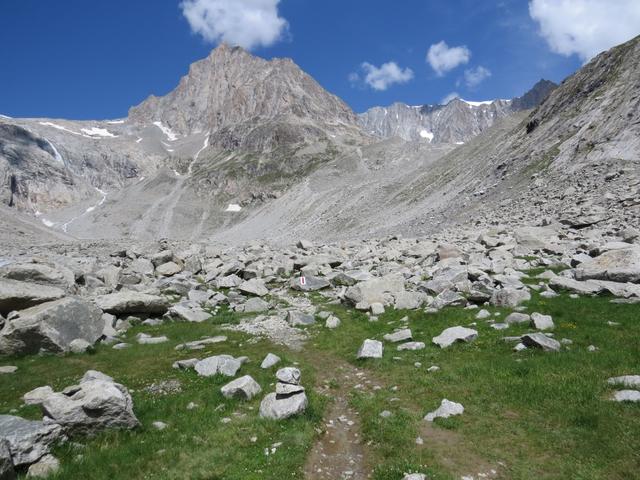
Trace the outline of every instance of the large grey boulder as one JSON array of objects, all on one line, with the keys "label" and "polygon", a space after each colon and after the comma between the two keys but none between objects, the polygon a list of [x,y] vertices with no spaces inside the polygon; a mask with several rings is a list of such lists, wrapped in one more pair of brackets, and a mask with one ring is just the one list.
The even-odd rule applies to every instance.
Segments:
[{"label": "large grey boulder", "polygon": [[382,358],[383,354],[383,346],[382,342],[375,340],[370,339],[366,339],[361,346],[357,353],[357,359],[374,358]]},{"label": "large grey boulder", "polygon": [[591,279],[608,280],[616,282],[625,282],[640,283],[640,247],[634,246],[627,248],[607,251],[589,261],[581,263],[575,271],[575,276],[577,280],[587,280]]},{"label": "large grey boulder", "polygon": [[246,313],[256,313],[268,311],[270,307],[269,303],[258,297],[252,297],[245,302],[243,310]]},{"label": "large grey boulder", "polygon": [[504,289],[495,291],[491,298],[490,302],[493,306],[515,308],[522,303],[531,300],[531,295],[528,290],[509,288],[504,288]]},{"label": "large grey boulder", "polygon": [[220,391],[225,398],[238,398],[248,400],[259,394],[262,390],[259,384],[249,375],[245,375],[245,376],[238,378],[223,386]]},{"label": "large grey boulder", "polygon": [[522,313],[517,312],[513,312],[506,317],[504,321],[509,325],[514,324],[521,324],[530,323],[531,319],[530,315]]},{"label": "large grey boulder", "polygon": [[70,351],[71,345],[74,340],[81,339],[92,345],[96,343],[102,335],[104,327],[101,311],[96,306],[77,297],[67,297],[62,299],[41,304],[21,311],[16,315],[7,320],[4,327],[0,333],[0,353],[9,355],[34,354],[41,351],[57,353]]},{"label": "large grey boulder", "polygon": [[443,348],[447,348],[456,342],[471,342],[477,338],[478,334],[476,330],[460,326],[446,328],[441,334],[432,339],[433,343]]},{"label": "large grey boulder", "polygon": [[308,404],[306,393],[302,392],[291,395],[280,396],[275,393],[270,393],[264,397],[261,403],[259,412],[261,417],[276,420],[281,420],[286,419],[304,412]]},{"label": "large grey boulder", "polygon": [[549,247],[553,241],[557,241],[558,238],[557,233],[554,229],[546,227],[523,227],[515,230],[514,235],[515,239],[519,246],[523,247],[529,250],[542,250]]},{"label": "large grey boulder", "polygon": [[390,274],[383,277],[369,280],[361,282],[347,289],[345,294],[345,298],[354,304],[365,304],[370,305],[374,303],[390,304],[395,295],[405,291],[405,281],[403,276],[399,274]]},{"label": "large grey boulder", "polygon": [[95,300],[97,306],[106,312],[118,315],[142,313],[143,314],[154,314],[161,315],[167,312],[169,304],[166,298],[160,296],[141,293],[133,291],[120,291],[120,292],[99,296]]},{"label": "large grey boulder", "polygon": [[555,326],[551,315],[545,315],[535,312],[531,314],[531,326],[539,330],[547,330],[554,329]]},{"label": "large grey boulder", "polygon": [[0,438],[0,480],[14,480],[16,476],[10,450],[8,441]]},{"label": "large grey boulder", "polygon": [[39,304],[59,299],[65,296],[64,290],[56,287],[41,285],[3,278],[0,278],[0,315],[6,315],[12,311],[25,309]]},{"label": "large grey boulder", "polygon": [[33,421],[14,416],[6,415],[0,415],[0,442],[3,440],[8,443],[14,467],[19,467],[29,465],[37,461],[49,452],[52,445],[63,438],[62,429],[59,425],[52,423],[45,423],[42,421]]},{"label": "large grey boulder", "polygon": [[229,355],[216,355],[204,359],[195,364],[195,369],[199,376],[209,377],[219,374],[231,377],[235,376],[241,365],[241,361]]},{"label": "large grey boulder", "polygon": [[561,344],[557,341],[547,336],[542,333],[531,333],[523,336],[521,340],[524,345],[528,347],[532,347],[539,348],[547,352],[556,352],[561,350]]},{"label": "large grey boulder", "polygon": [[302,291],[306,292],[315,291],[326,288],[330,286],[330,282],[325,279],[309,275],[303,275],[305,276],[295,277],[291,278],[290,283],[290,288],[295,290]]},{"label": "large grey boulder", "polygon": [[56,287],[68,290],[72,288],[75,284],[75,276],[73,272],[67,268],[59,265],[54,267],[45,264],[35,263],[13,263],[4,267],[0,268],[0,276],[6,278],[31,283]]},{"label": "large grey boulder", "polygon": [[41,405],[43,413],[52,422],[62,426],[65,431],[70,433],[93,434],[101,430],[110,428],[131,429],[138,427],[139,423],[133,411],[133,402],[128,390],[123,385],[116,383],[107,376],[93,374],[85,375],[79,385],[66,388],[63,392],[52,394],[45,398]]},{"label": "large grey boulder", "polygon": [[397,310],[406,309],[411,310],[421,308],[426,301],[429,296],[422,292],[415,292],[401,291],[394,294],[395,300],[394,308]]},{"label": "large grey boulder", "polygon": [[268,294],[269,292],[263,281],[256,278],[254,278],[244,282],[237,287],[240,291],[244,293],[261,297]]},{"label": "large grey boulder", "polygon": [[172,305],[169,310],[169,314],[173,319],[195,323],[201,323],[211,318],[212,315],[198,306],[186,302]]}]

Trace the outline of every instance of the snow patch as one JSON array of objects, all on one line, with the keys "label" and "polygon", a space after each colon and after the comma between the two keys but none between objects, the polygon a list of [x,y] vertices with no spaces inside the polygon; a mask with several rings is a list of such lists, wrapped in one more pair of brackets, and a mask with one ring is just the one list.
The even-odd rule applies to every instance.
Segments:
[{"label": "snow patch", "polygon": [[125,120],[111,120],[106,122],[108,124],[124,124],[125,122]]},{"label": "snow patch", "polygon": [[467,104],[471,107],[476,107],[484,105],[489,105],[493,104],[495,100],[483,101],[468,101],[463,99],[459,99],[463,102]]},{"label": "snow patch", "polygon": [[47,126],[76,135],[83,136],[80,132],[76,132],[65,127],[51,122],[39,122],[39,124],[43,126]]},{"label": "snow patch", "polygon": [[140,143],[143,139],[142,138],[138,138],[136,141],[136,143]]},{"label": "snow patch", "polygon": [[1,114],[0,113],[0,118],[8,119],[12,119],[12,117]]},{"label": "snow patch", "polygon": [[93,127],[89,129],[81,129],[81,132],[85,133],[85,134],[93,137],[93,136],[109,138],[116,138],[117,136],[107,130],[102,128]]},{"label": "snow patch", "polygon": [[229,212],[239,212],[243,209],[242,208],[240,205],[236,204],[229,204],[226,210],[224,211]]},{"label": "snow patch", "polygon": [[433,133],[426,130],[421,130],[420,133],[419,132],[421,138],[427,139],[429,143],[431,143],[434,137],[434,135]]},{"label": "snow patch", "polygon": [[462,141],[458,141],[460,142],[455,142],[456,145],[463,145],[466,143]]},{"label": "snow patch", "polygon": [[50,228],[54,226],[55,224],[55,223],[44,218],[41,219],[41,220],[44,225]]},{"label": "snow patch", "polygon": [[162,122],[158,121],[157,122],[153,122],[153,125],[157,126],[163,133],[168,139],[171,143],[172,142],[178,139],[178,135],[173,132],[170,128],[162,124]]}]

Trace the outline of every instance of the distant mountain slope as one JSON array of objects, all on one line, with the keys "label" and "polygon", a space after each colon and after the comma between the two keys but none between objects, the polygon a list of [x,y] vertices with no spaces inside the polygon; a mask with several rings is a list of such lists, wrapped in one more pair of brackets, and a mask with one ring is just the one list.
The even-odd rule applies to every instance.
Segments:
[{"label": "distant mountain slope", "polygon": [[409,106],[402,103],[396,103],[388,107],[375,107],[358,116],[360,124],[366,132],[381,138],[388,138],[396,136],[408,141],[425,141],[435,143],[449,143],[460,144],[468,141],[493,125],[495,121],[516,111],[533,108],[542,102],[556,86],[552,81],[540,80],[527,94],[512,100],[498,100],[479,102],[472,102],[457,98],[444,105]]}]

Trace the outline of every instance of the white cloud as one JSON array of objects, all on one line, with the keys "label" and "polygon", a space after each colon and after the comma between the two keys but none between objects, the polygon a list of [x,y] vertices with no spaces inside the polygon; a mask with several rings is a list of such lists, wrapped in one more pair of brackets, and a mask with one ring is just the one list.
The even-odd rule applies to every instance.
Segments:
[{"label": "white cloud", "polygon": [[440,103],[442,105],[446,105],[456,98],[460,98],[459,94],[456,92],[451,92],[442,99]]},{"label": "white cloud", "polygon": [[225,42],[233,46],[240,46],[249,50],[260,46],[264,47],[272,45],[282,38],[288,27],[287,21],[279,16],[278,9],[279,0],[183,0],[179,5],[191,28],[192,32],[201,35],[206,41],[214,43]]},{"label": "white cloud", "polygon": [[567,56],[577,54],[585,63],[599,53],[628,40],[640,33],[640,0],[531,0],[529,4],[529,12],[532,18],[539,24],[540,34],[544,37],[552,51]]},{"label": "white cloud", "polygon": [[466,69],[464,73],[464,79],[465,83],[468,88],[475,88],[481,83],[492,75],[490,70],[482,66],[478,66],[478,67],[470,69]]},{"label": "white cloud", "polygon": [[[414,72],[409,68],[401,69],[396,62],[389,62],[377,67],[365,61],[361,66],[364,73],[363,79],[365,83],[375,90],[380,91],[387,90],[391,85],[407,83],[414,78]],[[361,77],[357,73],[353,73],[348,77],[351,83],[357,83]]]},{"label": "white cloud", "polygon": [[441,76],[460,65],[468,63],[471,56],[471,51],[465,46],[449,47],[444,40],[441,42],[431,45],[427,54],[427,61],[438,75]]}]

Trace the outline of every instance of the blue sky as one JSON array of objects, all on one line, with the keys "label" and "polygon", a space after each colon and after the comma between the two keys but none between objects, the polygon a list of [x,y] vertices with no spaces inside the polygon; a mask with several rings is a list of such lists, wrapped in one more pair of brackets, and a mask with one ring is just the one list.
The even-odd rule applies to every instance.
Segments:
[{"label": "blue sky", "polygon": [[[605,0],[530,0],[502,0],[498,1],[452,0],[190,0],[190,20],[179,0],[117,0],[101,1],[73,0],[3,0],[0,4],[0,113],[18,117],[40,116],[79,119],[115,118],[125,116],[129,107],[138,103],[150,94],[163,95],[174,88],[191,63],[203,57],[222,39],[250,47],[253,53],[267,58],[288,56],[359,113],[372,106],[401,101],[411,104],[438,103],[452,91],[469,100],[509,98],[522,94],[540,78],[561,81],[595,53],[640,33],[640,1],[618,0],[624,8],[612,13]],[[427,51],[438,43],[431,62],[427,62]],[[580,30],[580,21],[598,27]],[[247,26],[246,18],[255,22]]]}]

